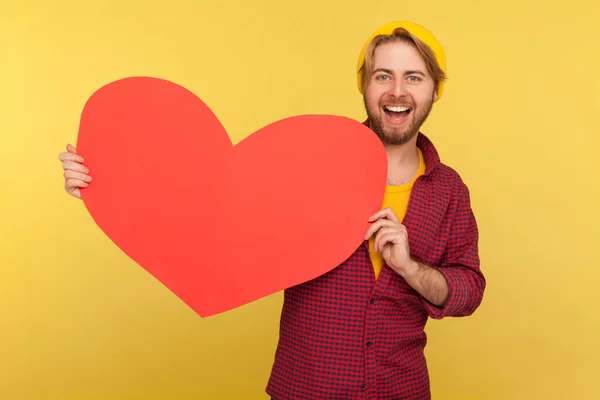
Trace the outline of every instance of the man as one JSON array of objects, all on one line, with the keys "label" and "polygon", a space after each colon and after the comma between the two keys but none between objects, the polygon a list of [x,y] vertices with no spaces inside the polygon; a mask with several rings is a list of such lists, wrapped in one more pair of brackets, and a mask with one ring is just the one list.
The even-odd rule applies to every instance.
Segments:
[{"label": "man", "polygon": [[[280,337],[267,393],[277,400],[300,399],[431,399],[429,378],[424,352],[426,341],[424,327],[429,317],[437,319],[472,315],[481,302],[486,283],[479,267],[477,224],[471,209],[468,189],[456,172],[442,163],[433,143],[419,131],[434,105],[441,96],[446,77],[444,51],[432,34],[418,25],[404,22],[388,24],[377,30],[363,46],[357,67],[358,83],[367,114],[366,124],[377,134],[386,148],[388,160],[388,181],[382,209],[373,215],[363,244],[341,265],[320,277],[286,290],[281,318]],[[79,188],[87,186],[92,178],[71,145],[59,156],[65,170],[65,189],[80,199]]]}]

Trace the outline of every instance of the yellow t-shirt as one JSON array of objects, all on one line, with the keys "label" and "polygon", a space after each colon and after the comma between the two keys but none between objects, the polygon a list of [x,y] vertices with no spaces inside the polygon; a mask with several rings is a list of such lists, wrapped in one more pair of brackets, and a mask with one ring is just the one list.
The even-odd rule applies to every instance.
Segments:
[{"label": "yellow t-shirt", "polygon": [[[411,181],[403,185],[395,186],[387,186],[383,200],[382,208],[391,208],[394,212],[401,223],[406,212],[411,192],[413,185],[417,178],[425,172],[425,165],[422,152],[418,148],[419,160],[419,167],[416,175]],[[371,259],[374,267],[375,277],[377,278],[383,266],[383,261],[381,253],[376,253],[372,251],[374,242],[374,237],[369,239],[369,250]]]}]

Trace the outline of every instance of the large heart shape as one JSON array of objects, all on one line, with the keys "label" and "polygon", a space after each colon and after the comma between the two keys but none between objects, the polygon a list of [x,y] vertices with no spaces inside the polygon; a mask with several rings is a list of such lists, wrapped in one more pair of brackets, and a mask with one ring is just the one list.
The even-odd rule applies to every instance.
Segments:
[{"label": "large heart shape", "polygon": [[94,180],[81,192],[84,202],[95,222],[119,248],[161,282],[202,317],[217,314],[309,280],[330,271],[346,259],[363,241],[370,215],[380,208],[384,192],[387,161],[382,144],[373,132],[361,123],[345,117],[325,115],[307,115],[290,117],[264,127],[234,146],[222,125],[212,112],[196,95],[176,84],[157,78],[133,77],[113,82],[101,88],[90,97],[82,112],[77,146]]}]

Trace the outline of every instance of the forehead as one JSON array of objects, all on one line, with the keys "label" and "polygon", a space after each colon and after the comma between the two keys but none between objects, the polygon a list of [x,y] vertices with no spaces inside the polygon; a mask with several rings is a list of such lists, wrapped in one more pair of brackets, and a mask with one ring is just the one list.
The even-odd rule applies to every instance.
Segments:
[{"label": "forehead", "polygon": [[375,50],[373,60],[373,70],[380,68],[396,71],[411,70],[420,70],[427,74],[427,70],[425,61],[415,46],[412,44],[401,41],[394,41],[380,44]]}]

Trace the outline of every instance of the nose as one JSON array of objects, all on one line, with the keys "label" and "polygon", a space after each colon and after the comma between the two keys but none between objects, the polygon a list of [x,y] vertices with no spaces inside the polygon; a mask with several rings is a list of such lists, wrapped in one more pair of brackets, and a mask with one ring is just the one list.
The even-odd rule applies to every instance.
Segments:
[{"label": "nose", "polygon": [[406,90],[404,83],[401,79],[395,79],[392,86],[390,89],[390,95],[394,96],[395,97],[401,97],[406,94]]}]

